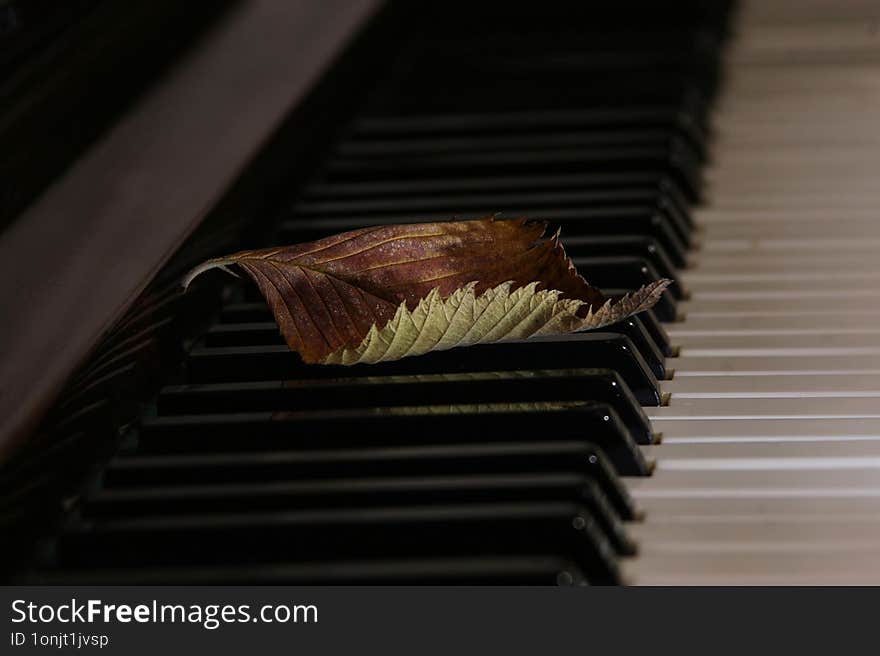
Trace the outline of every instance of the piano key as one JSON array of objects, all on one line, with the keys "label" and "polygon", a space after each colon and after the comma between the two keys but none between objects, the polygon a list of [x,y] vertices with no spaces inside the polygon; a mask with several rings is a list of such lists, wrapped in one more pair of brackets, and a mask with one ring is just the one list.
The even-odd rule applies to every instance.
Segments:
[{"label": "piano key", "polygon": [[303,200],[315,200],[408,198],[453,193],[492,193],[559,190],[568,191],[580,191],[591,190],[606,191],[635,188],[656,188],[658,192],[670,198],[683,210],[688,209],[688,203],[674,181],[667,177],[660,171],[643,171],[548,175],[537,173],[531,173],[511,176],[495,175],[452,177],[413,181],[397,180],[354,182],[333,182],[317,181],[310,184],[302,191]]},{"label": "piano key", "polygon": [[585,575],[571,560],[548,554],[535,555],[437,558],[410,558],[392,560],[283,562],[259,564],[200,566],[162,566],[79,568],[41,572],[26,579],[32,585],[81,585],[86,582],[91,585],[203,585],[209,584],[238,585],[399,585],[409,584],[430,585],[556,585],[573,586],[588,585]]},{"label": "piano key", "polygon": [[845,219],[829,216],[826,221],[809,221],[799,218],[795,220],[773,220],[762,217],[748,221],[733,221],[725,222],[717,221],[711,224],[703,245],[709,251],[713,243],[729,239],[747,239],[751,237],[760,238],[761,242],[785,238],[791,235],[798,235],[799,240],[832,238],[833,239],[848,235],[863,235],[867,237],[880,237],[880,229],[874,219]]},{"label": "piano key", "polygon": [[348,158],[335,158],[328,163],[326,176],[330,181],[377,180],[389,177],[416,179],[447,174],[479,173],[512,174],[539,169],[543,172],[573,173],[599,171],[618,171],[656,169],[663,170],[681,184],[690,198],[699,198],[702,186],[695,155],[684,142],[673,140],[669,146],[654,147],[596,148],[576,151],[530,150],[522,149],[499,153],[480,153],[400,156],[369,162]]},{"label": "piano key", "polygon": [[580,370],[546,370],[349,378],[308,379],[249,383],[225,383],[167,386],[161,390],[157,403],[158,413],[164,416],[180,414],[357,408],[380,406],[416,405],[429,398],[432,404],[457,404],[554,401],[590,401],[606,403],[613,408],[631,435],[641,444],[652,441],[650,425],[644,413],[619,375],[609,370],[584,369]]},{"label": "piano key", "polygon": [[875,307],[880,290],[868,289],[849,289],[842,293],[817,291],[812,293],[808,292],[801,293],[785,292],[760,297],[756,292],[740,298],[692,295],[692,298],[679,304],[679,310],[686,316],[698,316],[710,313],[715,316],[723,313],[729,316],[744,314],[797,313],[821,303],[822,311],[830,313],[843,313],[858,312]]},{"label": "piano key", "polygon": [[634,256],[641,257],[649,261],[660,276],[674,281],[669,288],[677,300],[683,300],[687,295],[686,290],[681,281],[681,277],[663,248],[656,239],[634,235],[591,236],[564,236],[562,241],[567,253],[577,267],[581,258],[620,256]]},{"label": "piano key", "polygon": [[628,205],[653,203],[673,219],[682,239],[688,240],[694,226],[684,195],[674,181],[656,173],[583,175],[484,177],[415,182],[410,184],[386,183],[316,184],[307,188],[296,206],[297,215],[328,216],[373,213],[385,214],[394,213],[416,215],[444,210],[453,214],[480,212],[491,213],[501,208],[508,213],[533,213],[536,209],[575,206]]},{"label": "piano key", "polygon": [[[247,303],[231,304],[225,307],[219,322],[210,328],[204,337],[204,345],[210,347],[276,345],[285,343],[281,335],[268,307],[265,302],[257,301]],[[667,333],[651,311],[645,311],[624,321],[603,327],[601,331],[626,335],[657,377],[666,378],[665,357],[674,355],[677,351],[670,343]]]},{"label": "piano key", "polygon": [[462,194],[422,195],[415,197],[382,197],[370,199],[308,200],[298,202],[293,209],[297,217],[313,216],[320,217],[378,214],[391,215],[417,215],[427,213],[445,212],[451,215],[466,214],[490,214],[499,211],[516,215],[520,213],[531,214],[534,208],[588,207],[621,205],[626,206],[657,202],[659,191],[648,187],[637,187],[608,190],[564,191],[559,190],[532,192],[525,191],[494,193],[483,191],[479,193]]},{"label": "piano key", "polygon": [[873,440],[880,436],[880,421],[876,418],[849,417],[817,418],[788,417],[787,418],[759,417],[740,417],[719,421],[712,417],[702,418],[666,418],[654,421],[655,429],[663,431],[663,443],[742,442],[820,441]]},{"label": "piano key", "polygon": [[686,352],[682,350],[680,355],[694,358],[724,356],[738,356],[742,357],[765,356],[769,358],[782,357],[799,357],[804,361],[808,359],[819,358],[825,356],[867,356],[872,357],[878,354],[876,346],[853,346],[833,347],[827,346],[795,347],[778,347],[763,347],[755,348],[733,347],[711,348],[688,348]]},{"label": "piano key", "polygon": [[590,478],[574,474],[553,473],[549,474],[525,474],[380,478],[372,477],[333,480],[209,485],[161,486],[104,490],[90,496],[83,502],[82,515],[94,519],[162,514],[194,513],[331,508],[335,506],[393,506],[458,504],[521,501],[570,501],[579,503],[589,510],[606,537],[619,554],[633,554],[634,548],[619,517],[597,483]]},{"label": "piano key", "polygon": [[777,352],[773,354],[752,355],[740,353],[730,353],[723,355],[711,355],[707,353],[690,353],[668,360],[669,365],[675,372],[675,377],[680,378],[690,376],[750,376],[773,375],[835,376],[848,375],[853,372],[870,373],[880,371],[880,355],[836,353],[824,353],[815,349],[808,353],[798,352],[788,354]]},{"label": "piano key", "polygon": [[834,462],[835,458],[848,458],[854,460],[860,458],[875,460],[880,454],[880,435],[870,435],[859,438],[840,436],[836,439],[819,437],[812,439],[808,437],[783,439],[769,439],[701,441],[681,439],[664,440],[662,445],[649,445],[641,447],[644,454],[651,459],[662,454],[663,468],[699,466],[700,461],[716,461],[720,463],[727,461],[754,460],[759,468],[765,462],[776,462],[787,458],[817,460],[818,464]]},{"label": "piano key", "polygon": [[626,130],[577,128],[564,130],[542,131],[531,133],[521,130],[491,134],[454,132],[440,136],[414,136],[405,140],[380,136],[354,135],[354,139],[342,143],[333,151],[336,156],[356,158],[385,158],[390,155],[412,155],[478,152],[500,152],[522,149],[544,150],[549,148],[566,149],[574,148],[583,149],[601,146],[663,146],[669,142],[670,134],[668,130],[635,128]]},{"label": "piano key", "polygon": [[[580,273],[592,284],[603,289],[628,289],[634,291],[644,285],[660,280],[662,277],[649,261],[643,258],[615,256],[603,257],[579,257],[576,264]],[[661,301],[653,308],[658,317],[665,321],[670,314],[674,317],[676,313],[676,300],[670,291],[664,291]]]},{"label": "piano key", "polygon": [[708,313],[689,316],[686,324],[682,323],[668,326],[667,331],[670,336],[676,338],[688,336],[717,335],[769,335],[785,333],[792,334],[807,334],[836,332],[840,333],[853,332],[872,333],[880,330],[877,323],[880,318],[880,313],[867,311],[863,313],[848,313],[844,315],[818,312],[768,315],[754,314],[742,314],[734,316],[716,316]]},{"label": "piano key", "polygon": [[880,282],[880,268],[872,272],[799,272],[784,274],[778,273],[766,274],[752,274],[748,276],[738,277],[734,274],[708,275],[701,278],[693,276],[687,276],[688,287],[696,293],[711,293],[734,289],[738,291],[753,291],[762,290],[804,292],[808,293],[814,290],[829,291],[833,292],[873,284]]},{"label": "piano key", "polygon": [[781,463],[769,463],[767,468],[757,468],[751,463],[731,463],[730,468],[708,467],[700,469],[680,469],[658,470],[651,478],[634,478],[628,481],[629,490],[639,504],[644,498],[659,497],[726,497],[737,496],[760,497],[788,496],[799,493],[837,495],[867,494],[876,495],[880,492],[880,464],[862,458],[860,463],[836,467],[815,462],[802,463],[800,467],[787,467]]},{"label": "piano key", "polygon": [[636,349],[644,359],[658,380],[664,380],[669,376],[666,367],[666,355],[674,349],[667,343],[658,344],[654,333],[649,331],[641,316],[633,316],[621,321],[602,328],[603,331],[612,332],[618,332],[627,336],[633,343]]},{"label": "piano key", "polygon": [[[687,245],[676,230],[672,219],[663,211],[650,206],[635,206],[547,209],[531,213],[535,218],[544,219],[563,228],[563,235],[609,235],[628,234],[654,237],[662,245],[676,266],[682,266],[686,263],[685,254]],[[297,243],[319,238],[344,231],[388,223],[407,223],[451,220],[449,213],[425,213],[415,216],[408,214],[372,215],[357,215],[326,217],[293,218],[281,224],[277,238],[279,242]],[[465,215],[454,217],[459,219],[478,218],[480,216]]]},{"label": "piano key", "polygon": [[812,289],[807,286],[795,288],[788,288],[784,286],[777,287],[769,285],[762,289],[740,288],[735,285],[731,285],[732,289],[699,290],[692,293],[692,299],[698,301],[724,299],[742,300],[753,299],[817,299],[847,297],[875,297],[879,292],[869,288],[860,287],[856,284],[842,284],[825,288]]},{"label": "piano key", "polygon": [[843,551],[850,547],[865,546],[880,543],[880,525],[873,516],[862,520],[834,521],[806,519],[796,522],[777,522],[770,519],[731,522],[721,518],[716,521],[702,521],[669,523],[665,521],[643,522],[632,525],[630,531],[635,540],[642,544],[650,545],[645,554],[694,552],[699,549],[722,553],[735,549],[768,552],[784,550],[792,554],[804,551]]},{"label": "piano key", "polygon": [[406,358],[395,362],[343,367],[306,365],[285,346],[210,348],[195,348],[188,355],[188,382],[225,382],[351,376],[395,375],[492,371],[504,371],[535,368],[570,368],[582,366],[614,370],[619,373],[641,405],[656,405],[662,401],[657,380],[631,341],[624,335],[603,333],[581,333],[551,338],[534,338],[525,341],[479,345],[462,349],[430,353],[414,358]]},{"label": "piano key", "polygon": [[[223,347],[273,345],[283,345],[284,340],[265,303],[252,303],[243,307],[231,308],[227,316],[246,318],[253,321],[246,323],[218,323],[205,334],[204,343],[207,347]],[[657,331],[649,333],[642,320],[643,314],[602,328],[603,332],[617,333],[627,336],[657,378],[666,378],[665,355],[671,350],[667,341],[664,345],[665,351],[654,341]]]},{"label": "piano key", "polygon": [[[269,562],[282,558],[325,558],[332,554],[346,557],[419,555],[431,557],[552,552],[572,558],[582,567],[591,583],[606,584],[617,582],[618,575],[612,549],[588,511],[575,503],[541,503],[456,505],[405,508],[345,509],[306,512],[248,513],[228,513],[218,516],[183,516],[143,518],[83,523],[68,530],[62,537],[65,564],[92,565],[99,562],[120,564],[219,563],[231,561]],[[246,547],[251,530],[258,530],[266,540],[259,552]]]},{"label": "piano key", "polygon": [[880,347],[880,331],[861,329],[833,329],[797,332],[776,331],[772,333],[752,333],[736,332],[732,334],[720,333],[679,335],[676,340],[680,348],[680,355],[685,356],[697,353],[713,353],[718,354],[740,352],[745,353],[759,351],[769,354],[797,351],[845,349],[856,353],[877,351]]},{"label": "piano key", "polygon": [[880,239],[869,234],[860,237],[820,236],[806,238],[784,237],[771,238],[767,237],[753,236],[739,238],[713,239],[706,238],[701,243],[702,258],[714,257],[715,255],[734,254],[781,254],[790,256],[794,253],[814,255],[829,258],[836,256],[843,259],[863,255],[867,252],[875,252]]},{"label": "piano key", "polygon": [[327,411],[273,412],[179,415],[145,419],[141,424],[138,447],[142,453],[180,453],[212,450],[218,452],[245,452],[295,447],[299,449],[342,448],[360,448],[374,446],[400,446],[411,442],[416,434],[422,444],[452,444],[476,440],[529,441],[536,435],[552,435],[554,439],[584,439],[605,451],[620,472],[635,475],[647,475],[649,467],[636,445],[632,436],[609,405],[595,403],[557,402],[536,404],[504,404],[394,407]]},{"label": "piano key", "polygon": [[637,518],[638,513],[627,490],[615,472],[609,457],[594,444],[584,440],[559,441],[543,439],[539,441],[499,442],[486,445],[461,443],[436,446],[375,447],[351,449],[167,455],[123,455],[110,463],[104,474],[105,485],[111,488],[225,483],[327,480],[340,476],[361,476],[366,472],[373,476],[442,476],[457,475],[574,473],[595,483],[620,517],[625,520]]},{"label": "piano key", "polygon": [[601,126],[605,128],[650,126],[664,128],[674,126],[690,139],[692,147],[703,151],[705,136],[702,131],[687,113],[664,107],[635,106],[605,109],[544,109],[539,112],[496,112],[482,113],[383,117],[377,116],[360,119],[354,126],[355,134],[361,136],[404,136],[445,133],[451,131],[457,133],[476,131],[483,133],[498,131],[512,131],[558,129],[575,129],[587,126]]},{"label": "piano key", "polygon": [[672,522],[715,521],[722,519],[726,521],[750,521],[763,518],[777,522],[809,520],[817,521],[880,520],[877,509],[878,497],[872,490],[845,491],[811,490],[801,489],[769,496],[758,493],[722,496],[717,493],[711,497],[663,497],[641,498],[639,506],[645,510],[645,517]]},{"label": "piano key", "polygon": [[763,253],[738,252],[733,250],[728,253],[721,252],[697,254],[694,258],[697,266],[692,268],[708,275],[724,275],[741,273],[744,269],[756,274],[773,276],[791,274],[796,276],[800,273],[812,274],[848,272],[855,273],[863,272],[872,273],[880,270],[880,262],[873,261],[866,253],[824,254],[820,252],[794,253],[778,252],[770,259]]},{"label": "piano key", "polygon": [[[807,209],[803,208],[760,209],[760,220],[778,224],[795,221],[811,228],[819,227],[813,224],[831,222],[839,225],[842,219],[845,220],[841,226],[841,233],[848,232],[846,221],[852,221],[854,225],[861,226],[860,222],[871,221],[875,215],[869,208],[857,209],[823,208],[821,205]],[[735,210],[710,206],[697,211],[699,223],[711,225],[712,236],[723,236],[726,230],[735,230],[738,236],[751,229],[755,218],[755,210]],[[773,233],[763,233],[763,236]]]},{"label": "piano key", "polygon": [[777,376],[769,375],[757,377],[730,376],[684,377],[662,382],[662,391],[671,393],[672,399],[697,398],[880,398],[880,374],[852,374],[845,376]]},{"label": "piano key", "polygon": [[664,407],[644,408],[647,414],[661,431],[667,430],[662,426],[663,421],[677,419],[696,419],[703,418],[719,420],[746,419],[753,417],[762,418],[880,418],[880,405],[874,397],[849,397],[754,398],[678,398],[674,405]]},{"label": "piano key", "polygon": [[675,344],[673,344],[664,326],[659,320],[653,310],[649,309],[642,312],[632,318],[637,320],[651,336],[654,342],[667,358],[676,357],[679,351],[679,347]]},{"label": "piano key", "polygon": [[867,546],[864,550],[830,549],[824,553],[800,553],[783,550],[766,553],[679,553],[643,554],[622,564],[622,576],[625,581],[642,585],[734,585],[738,586],[747,585],[777,586],[794,585],[816,586],[821,585],[877,585],[880,581],[875,568],[876,559]]},{"label": "piano key", "polygon": [[[672,323],[677,322],[683,319],[685,315],[679,310],[679,306],[673,299],[672,295],[668,290],[664,290],[656,304],[649,310],[659,321]],[[635,289],[621,288],[604,287],[603,292],[611,296],[621,296],[636,290]]]}]

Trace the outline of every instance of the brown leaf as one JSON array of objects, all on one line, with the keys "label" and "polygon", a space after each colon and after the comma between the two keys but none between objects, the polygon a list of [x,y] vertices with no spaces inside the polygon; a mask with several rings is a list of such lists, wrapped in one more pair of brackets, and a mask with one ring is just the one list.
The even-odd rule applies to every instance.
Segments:
[{"label": "brown leaf", "polygon": [[[186,276],[184,285],[206,270],[237,265],[255,281],[272,311],[288,345],[308,363],[327,362],[330,356],[344,351],[361,347],[369,334],[385,328],[402,311],[406,320],[428,296],[442,301],[467,288],[472,299],[500,287],[506,294],[531,283],[530,292],[545,290],[558,292],[553,298],[578,300],[576,305],[564,305],[570,315],[590,319],[578,322],[555,320],[553,325],[565,325],[572,329],[604,325],[651,306],[668,281],[641,289],[636,294],[610,302],[598,289],[589,285],[576,271],[558,239],[558,233],[545,239],[546,222],[521,219],[506,221],[490,217],[479,220],[389,225],[351,231],[305,244],[237,253],[205,262]],[[441,303],[437,312],[446,311]]]}]

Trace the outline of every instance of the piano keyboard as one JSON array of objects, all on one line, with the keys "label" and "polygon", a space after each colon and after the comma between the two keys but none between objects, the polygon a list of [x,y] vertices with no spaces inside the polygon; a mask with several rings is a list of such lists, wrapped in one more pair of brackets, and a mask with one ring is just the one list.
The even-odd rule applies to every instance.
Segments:
[{"label": "piano keyboard", "polygon": [[[305,366],[285,346],[266,306],[252,287],[229,281],[216,318],[86,492],[45,554],[18,578],[22,582],[131,583],[747,584],[876,583],[880,577],[880,330],[875,327],[880,230],[874,216],[880,197],[871,184],[878,154],[872,97],[880,38],[868,3],[827,6],[780,1],[731,8],[727,2],[627,3],[589,7],[588,19],[545,2],[540,13],[468,7],[469,24],[441,11],[414,27],[401,52],[305,185],[291,190],[278,208],[272,243],[292,243],[366,225],[477,216],[495,212],[544,218],[561,227],[566,249],[590,282],[617,293],[665,276],[674,280],[654,310],[597,332],[467,348],[377,365],[345,368]],[[113,355],[94,369],[103,381],[129,362]],[[84,374],[80,386],[93,391],[97,384]],[[89,423],[75,420],[72,430],[89,432]]]},{"label": "piano keyboard", "polygon": [[880,159],[876,128],[880,39],[876,11],[829,4],[824,15],[791,2],[784,21],[757,2],[745,6],[726,59],[727,83],[714,115],[713,163],[707,170],[707,202],[695,212],[700,244],[694,266],[681,275],[692,296],[681,307],[686,320],[668,327],[669,336],[680,349],[679,357],[667,361],[675,376],[661,386],[671,396],[668,406],[646,410],[663,443],[645,448],[656,461],[654,476],[630,480],[628,486],[646,517],[628,529],[639,545],[639,554],[624,565],[627,578],[639,584],[877,584],[880,580],[880,315],[878,309],[880,262],[875,254],[880,242],[880,194],[873,173]]}]

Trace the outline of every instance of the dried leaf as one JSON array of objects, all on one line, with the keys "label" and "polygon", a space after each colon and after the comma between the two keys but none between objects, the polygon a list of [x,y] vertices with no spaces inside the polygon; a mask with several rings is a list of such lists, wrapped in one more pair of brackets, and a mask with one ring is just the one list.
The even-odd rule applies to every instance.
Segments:
[{"label": "dried leaf", "polygon": [[670,281],[659,281],[621,299],[610,299],[588,284],[576,271],[556,235],[543,239],[546,223],[521,219],[502,222],[491,217],[472,221],[389,225],[352,231],[308,243],[286,247],[243,252],[207,261],[185,276],[184,287],[206,270],[237,265],[255,281],[266,299],[290,348],[298,352],[306,363],[348,364],[385,361],[459,346],[583,330],[613,323],[652,306]]},{"label": "dried leaf", "polygon": [[[532,283],[514,290],[512,283],[506,282],[479,295],[475,291],[476,283],[470,283],[443,300],[435,289],[411,312],[404,303],[399,306],[394,318],[383,327],[372,326],[366,337],[355,347],[343,347],[328,356],[323,363],[348,365],[389,361],[439,350],[484,343],[524,339],[534,336],[560,334],[595,328],[612,323],[652,305],[665,287],[664,283],[653,283],[613,304],[610,300],[595,311],[583,301],[561,298],[559,290],[538,290],[538,283]],[[580,316],[579,312],[586,306],[587,316]]]}]

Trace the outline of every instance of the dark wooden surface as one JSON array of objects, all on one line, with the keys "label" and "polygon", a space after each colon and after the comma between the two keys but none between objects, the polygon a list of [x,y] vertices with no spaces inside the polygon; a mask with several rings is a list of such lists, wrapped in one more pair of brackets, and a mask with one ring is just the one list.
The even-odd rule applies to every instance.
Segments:
[{"label": "dark wooden surface", "polygon": [[354,32],[376,9],[379,0],[251,0],[236,9],[147,96],[61,178],[0,238],[0,345],[0,462],[30,433],[67,378],[106,331],[223,194],[289,112],[300,101]]}]

